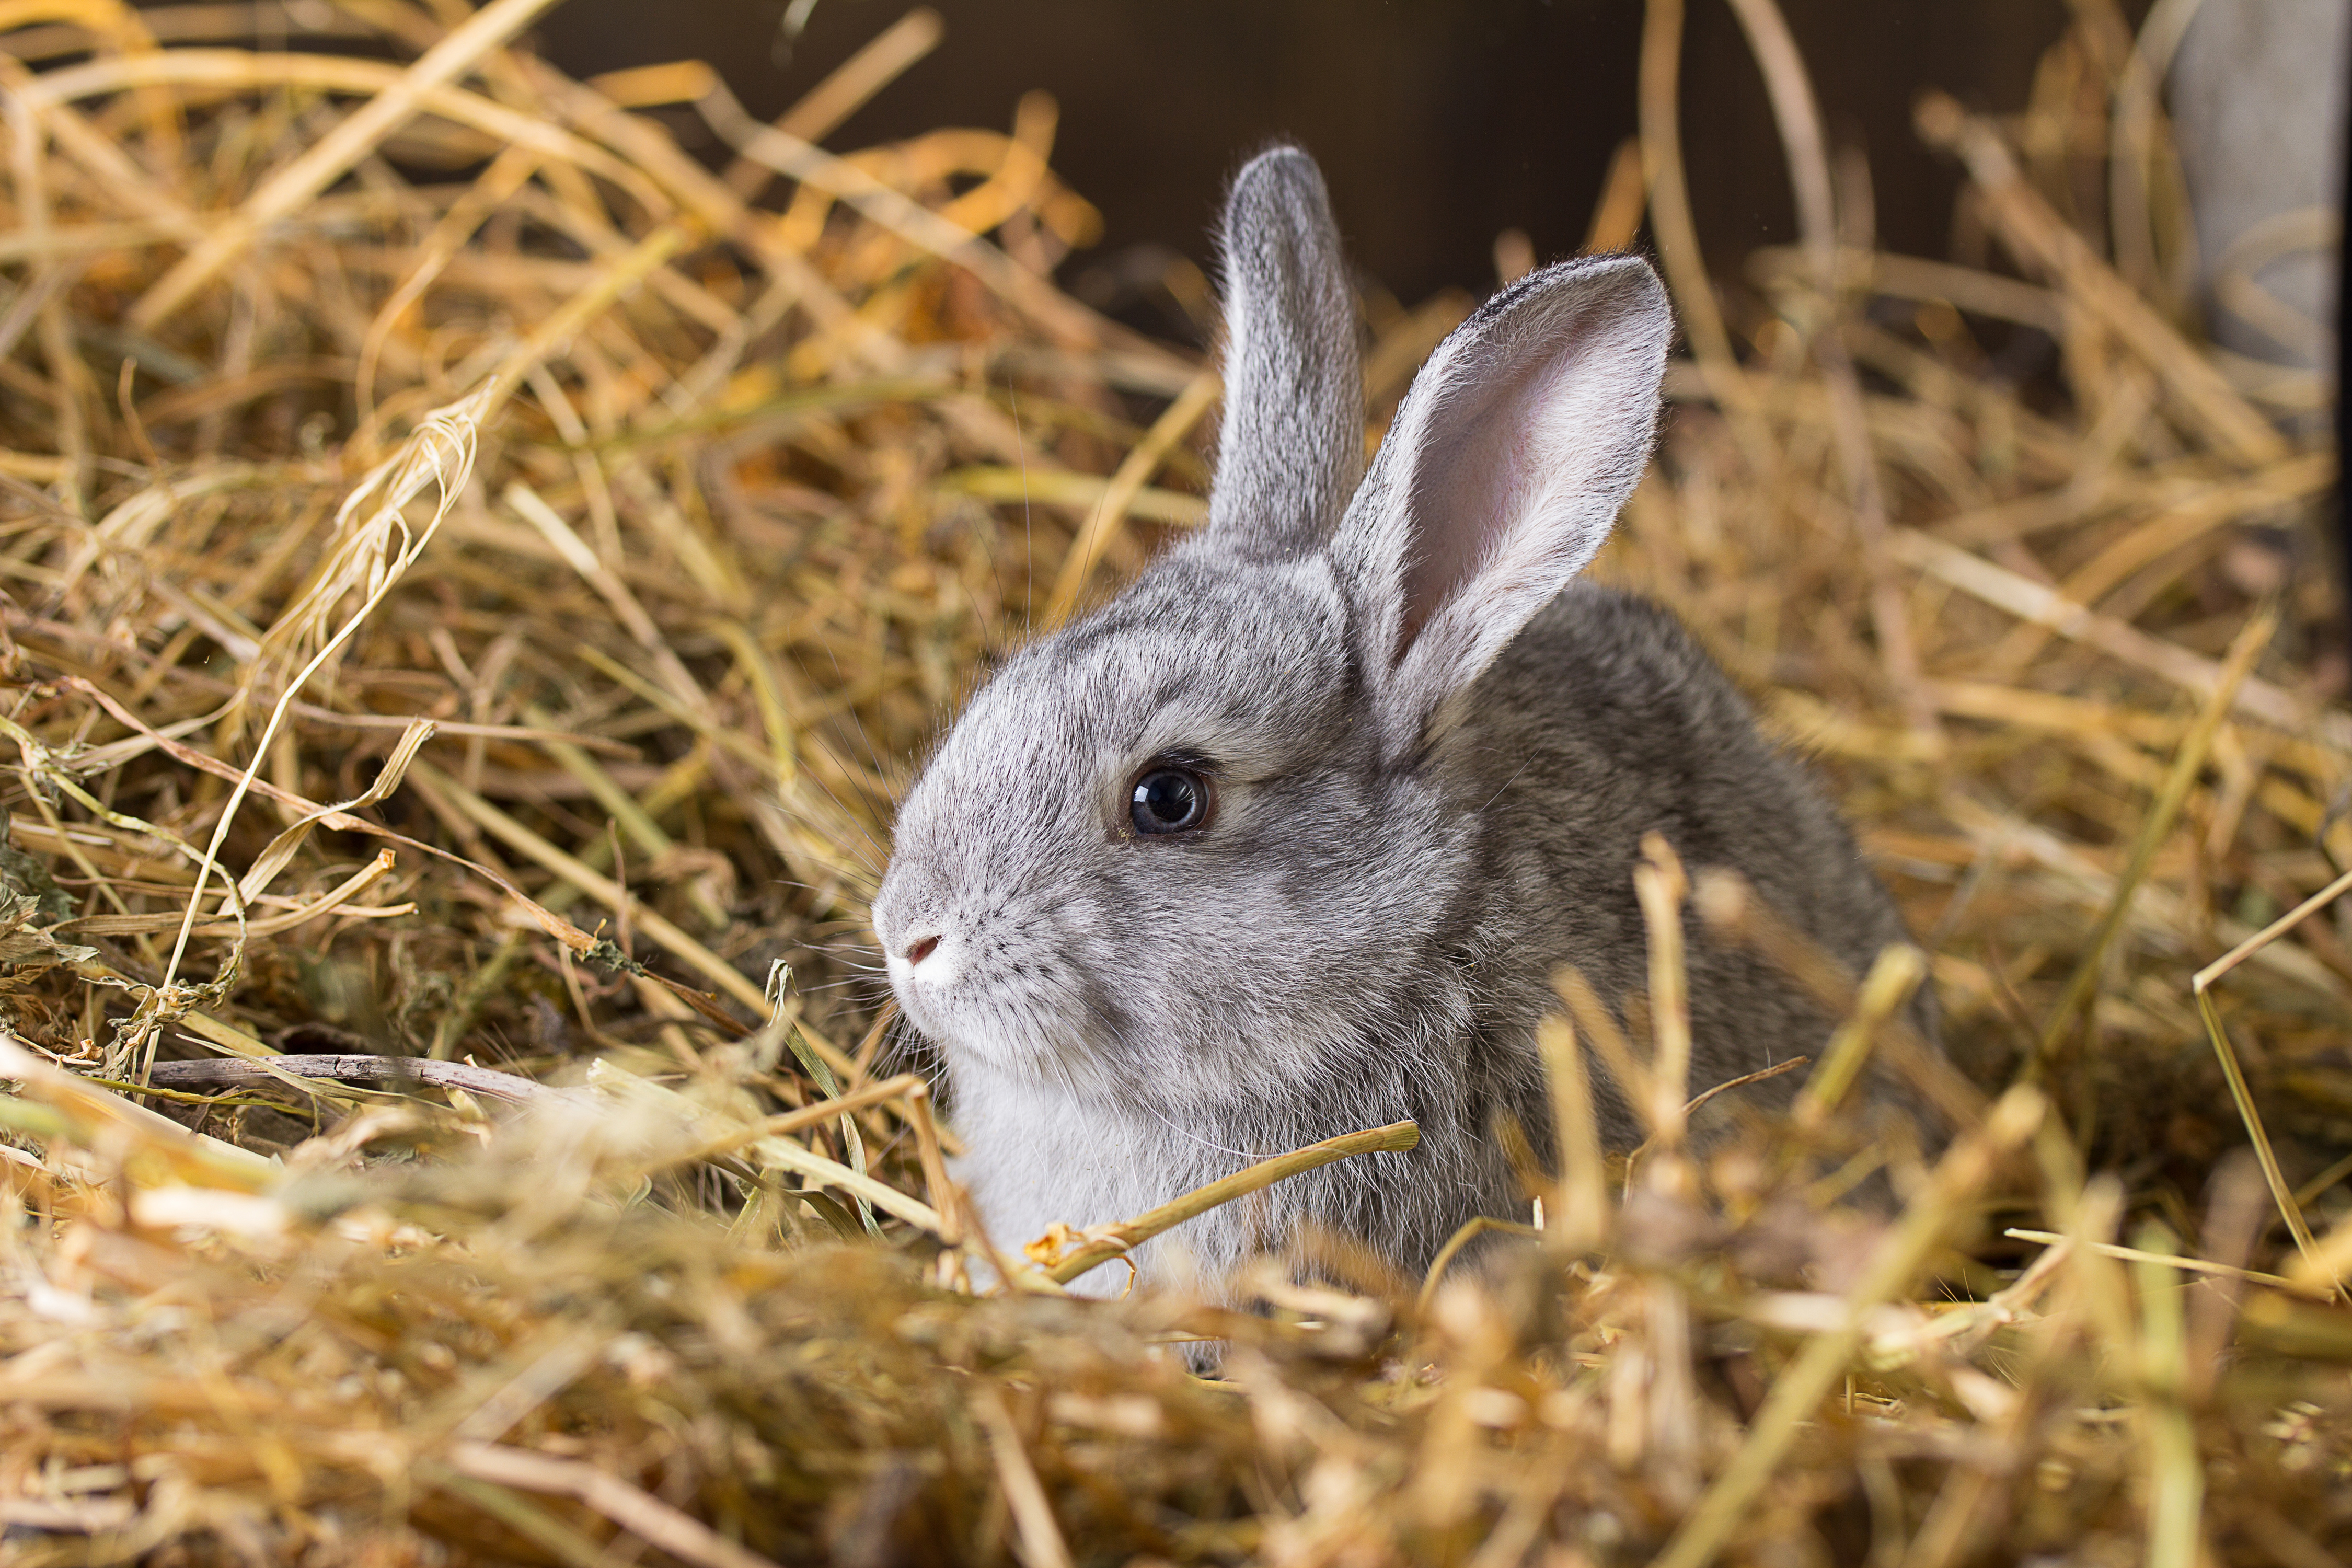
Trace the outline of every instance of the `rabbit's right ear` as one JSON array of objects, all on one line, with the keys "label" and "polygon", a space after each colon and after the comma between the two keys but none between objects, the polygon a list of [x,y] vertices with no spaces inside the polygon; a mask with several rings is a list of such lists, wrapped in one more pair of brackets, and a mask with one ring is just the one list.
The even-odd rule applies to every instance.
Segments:
[{"label": "rabbit's right ear", "polygon": [[1261,154],[1244,166],[1231,187],[1222,227],[1225,331],[1223,407],[1207,530],[1212,539],[1252,555],[1297,556],[1318,548],[1339,520],[1363,468],[1362,390],[1354,300],[1320,174],[1306,153],[1286,146]]},{"label": "rabbit's right ear", "polygon": [[1637,257],[1610,257],[1562,263],[1530,275],[1487,302],[1440,346],[1418,374],[1329,550],[1349,601],[1384,752],[1400,761],[1416,752],[1442,712],[1594,556],[1647,465],[1673,321],[1667,296],[1652,269]]}]

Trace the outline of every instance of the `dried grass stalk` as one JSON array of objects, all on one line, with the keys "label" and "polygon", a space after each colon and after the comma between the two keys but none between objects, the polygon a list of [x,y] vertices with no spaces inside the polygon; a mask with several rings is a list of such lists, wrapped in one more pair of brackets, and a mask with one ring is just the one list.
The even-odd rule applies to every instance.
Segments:
[{"label": "dried grass stalk", "polygon": [[[2135,42],[2106,5],[2082,5],[2013,118],[1924,105],[2000,258],[1880,254],[1775,6],[1739,0],[1788,150],[1801,237],[1717,288],[1681,191],[1678,0],[1650,0],[1641,119],[1591,226],[1596,246],[1631,243],[1645,208],[1695,346],[1666,444],[1596,572],[1669,602],[1835,784],[1922,942],[1845,974],[1780,910],[1664,834],[1643,847],[1638,895],[1654,940],[1645,996],[1620,1017],[1570,971],[1539,1043],[1552,1098],[1546,1126],[1504,1130],[1537,1221],[1466,1226],[1422,1280],[1399,1279],[1346,1237],[1304,1237],[1213,1306],[1169,1290],[1079,1301],[1061,1285],[1193,1215],[1332,1158],[1413,1143],[1406,1124],[1293,1152],[1095,1233],[990,1237],[953,1183],[954,1126],[900,1057],[863,926],[908,763],[992,651],[1102,595],[1201,511],[1214,368],[1097,317],[1054,281],[1099,220],[1052,172],[1055,106],[848,153],[821,143],[941,33],[915,10],[772,125],[755,122],[698,61],[572,82],[514,41],[542,4],[161,6],[59,0],[0,15],[0,732],[13,751],[0,806],[0,1526],[10,1562],[887,1562],[1454,1563],[1845,1560],[1930,1565],[2033,1555],[2312,1563],[2352,1547],[2335,1479],[2351,1450],[2347,1005],[2352,734],[2316,518],[2335,459],[2268,422],[2281,389],[2183,334],[2170,158],[2150,87],[2187,7],[2160,5]],[[1687,1082],[1688,945],[1727,943],[1787,971],[1838,1024],[1785,1115],[1735,1084]],[[1471,301],[1446,294],[1378,324],[1366,398],[1378,410]],[[640,109],[694,113],[737,153],[715,174]],[[1903,1082],[1954,1131],[1947,1144],[1853,1089],[1870,1076]],[[1937,989],[1956,1070],[1906,1016],[1918,984]],[[1223,1379],[1191,1377],[1182,1345],[1223,1341]],[[1604,1124],[1648,1138],[1629,1161],[1602,1157]]]}]

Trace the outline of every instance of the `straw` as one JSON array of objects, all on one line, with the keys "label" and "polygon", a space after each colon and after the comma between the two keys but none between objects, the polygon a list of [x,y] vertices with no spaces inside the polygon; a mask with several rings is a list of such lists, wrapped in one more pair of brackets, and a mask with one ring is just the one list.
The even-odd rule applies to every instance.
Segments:
[{"label": "straw", "polygon": [[[1077,1128],[1036,1127],[1034,1182],[1069,1210],[1045,1236],[990,1234],[995,1194],[966,1190],[958,1065],[890,1007],[868,921],[898,794],[1003,647],[1108,595],[1204,512],[1214,368],[1107,321],[1066,293],[1101,219],[1055,173],[1056,105],[1010,84],[995,122],[847,145],[855,109],[972,60],[929,12],[873,16],[874,40],[765,124],[696,60],[571,81],[531,50],[525,7],[56,5],[0,16],[0,1526],[16,1560],[1158,1563],[1964,1562],[2042,1556],[2315,1564],[2352,1549],[2329,1489],[2347,1461],[2343,1019],[2352,721],[2332,692],[2340,615],[2320,571],[2335,454],[2267,416],[2299,390],[2210,349],[2184,324],[2185,231],[2154,86],[2187,8],[2166,0],[2135,39],[2106,0],[2078,5],[2021,102],[1925,114],[1964,183],[1951,256],[1875,249],[1864,176],[1775,5],[1739,0],[1798,199],[1797,247],[1748,254],[1696,227],[1685,182],[1677,3],[1647,13],[1638,117],[1591,216],[1592,245],[1659,250],[1689,334],[1657,454],[1592,576],[1664,605],[1835,801],[1915,943],[1853,950],[1807,885],[1726,868],[1748,858],[1662,805],[1612,898],[1564,916],[1641,931],[1644,963],[1565,968],[1554,997],[1490,997],[1465,947],[1475,1047],[1400,1026],[1360,1048],[1469,1079],[1482,1108],[1465,1144],[1402,1121],[1276,1157],[1200,1150],[1208,1184],[1138,1215],[1101,1212],[1102,1170],[1057,1165]],[[1723,973],[1781,977],[1819,1040],[1708,1082]],[[1371,294],[1366,403],[1376,420],[1475,299]],[[1329,1193],[1414,1188],[1411,1235],[1373,1208],[1293,1233],[1278,1184],[1321,1165]],[[1190,1280],[1185,1226],[1234,1202],[1268,1256]],[[2225,303],[2285,326],[2238,273],[2312,230],[2297,219],[2223,257]],[[1414,1114],[1411,1101],[1329,1107],[1336,1128]],[[1989,1104],[2052,1041],[2067,1069]],[[1522,229],[1494,239],[1500,273],[1538,261]],[[1206,309],[1198,269],[1171,265],[1171,297]]]}]

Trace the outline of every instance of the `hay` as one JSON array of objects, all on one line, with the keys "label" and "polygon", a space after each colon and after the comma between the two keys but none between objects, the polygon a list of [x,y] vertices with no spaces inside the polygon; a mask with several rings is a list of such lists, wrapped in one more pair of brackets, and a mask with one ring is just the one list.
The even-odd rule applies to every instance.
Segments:
[{"label": "hay", "polygon": [[[1331,1239],[1313,1287],[1264,1269],[1242,1315],[1162,1296],[1076,1303],[1055,1283],[1118,1257],[1118,1235],[988,1238],[969,1223],[921,1080],[887,1075],[887,1013],[857,956],[895,786],[986,652],[1101,594],[1199,510],[1213,373],[1095,317],[1047,280],[1096,220],[1050,174],[1053,105],[844,157],[816,143],[939,32],[918,12],[770,128],[691,63],[572,83],[513,41],[543,4],[161,6],[64,0],[6,12],[7,229],[0,235],[0,729],[12,751],[0,948],[0,1512],[10,1563],[1433,1563],[2147,1561],[2319,1563],[2352,1538],[2347,1214],[2344,795],[2352,736],[2317,515],[2335,468],[2266,419],[2313,392],[2211,357],[2180,329],[2181,215],[2144,64],[2108,7],[2082,5],[2021,116],[1993,121],[1931,96],[1920,123],[1970,174],[1957,262],[1876,254],[1860,165],[1829,159],[1800,61],[1766,0],[1740,3],[1792,158],[1804,244],[1757,256],[1717,309],[1678,192],[1675,0],[1652,0],[1638,166],[1692,342],[1666,446],[1598,570],[1674,604],[1789,739],[1819,753],[1930,952],[1953,1049],[1991,1103],[1902,1037],[1910,954],[1846,976],[1661,844],[1642,871],[1653,930],[1678,937],[1680,903],[1786,964],[1848,1016],[1784,1122],[1686,1151],[1672,942],[1657,951],[1654,1050],[1579,995],[1545,1033],[1564,1170],[1529,1177],[1539,1237],[1489,1279],[1393,1279]],[[1871,1052],[1889,1053],[1963,1128],[1941,1155],[1855,1120],[1845,1094]],[[1461,302],[1374,320],[1377,416]],[[1654,1131],[1631,1164],[1600,1157],[1581,1037]],[[719,174],[692,158],[650,108],[707,126],[738,154]],[[1828,1205],[1879,1171],[1904,1205],[1884,1226]],[[1622,243],[1642,205],[1628,154],[1593,230]],[[1168,1344],[1228,1338],[1223,1381],[1190,1378]]]}]

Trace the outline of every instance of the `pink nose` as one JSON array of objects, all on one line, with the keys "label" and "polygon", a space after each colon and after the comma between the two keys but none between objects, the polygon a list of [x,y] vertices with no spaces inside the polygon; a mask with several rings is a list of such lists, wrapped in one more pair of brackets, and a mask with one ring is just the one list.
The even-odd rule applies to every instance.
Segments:
[{"label": "pink nose", "polygon": [[937,935],[926,935],[916,939],[908,944],[905,951],[905,957],[910,965],[919,965],[937,949],[940,940]]}]

